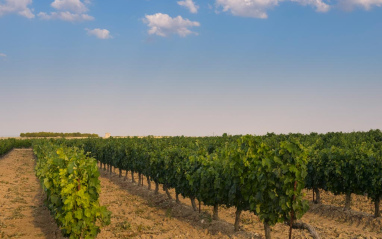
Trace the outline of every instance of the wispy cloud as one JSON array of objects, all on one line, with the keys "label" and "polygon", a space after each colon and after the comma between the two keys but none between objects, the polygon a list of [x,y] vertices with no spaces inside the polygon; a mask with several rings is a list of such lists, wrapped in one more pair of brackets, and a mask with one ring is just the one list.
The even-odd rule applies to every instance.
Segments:
[{"label": "wispy cloud", "polygon": [[157,13],[152,15],[146,15],[142,22],[147,24],[149,28],[148,33],[151,35],[156,35],[160,36],[165,37],[169,36],[173,34],[176,34],[182,37],[186,37],[188,35],[193,34],[197,35],[198,34],[188,29],[191,27],[196,27],[200,26],[200,23],[195,21],[191,21],[188,19],[184,19],[180,16],[173,18],[166,14],[161,13]]},{"label": "wispy cloud", "polygon": [[33,13],[33,9],[29,8],[28,6],[32,4],[32,0],[5,0],[3,4],[1,0],[0,3],[0,17],[6,14],[10,14],[15,13],[22,16],[30,19],[36,17]]},{"label": "wispy cloud", "polygon": [[339,4],[342,9],[347,10],[352,10],[357,7],[361,7],[367,10],[369,10],[373,7],[381,7],[382,5],[382,0],[339,0]]},{"label": "wispy cloud", "polygon": [[330,6],[322,0],[216,0],[215,5],[219,8],[226,12],[230,12],[234,15],[244,17],[263,18],[263,19],[268,17],[267,10],[279,5],[279,3],[286,2],[294,2],[304,6],[311,6],[315,8],[317,12],[326,12],[330,10]]},{"label": "wispy cloud", "polygon": [[89,21],[94,20],[94,17],[91,16],[87,14],[83,14],[73,13],[67,11],[65,12],[53,12],[49,13],[41,12],[37,15],[42,19],[45,20],[60,20],[72,22],[85,21]]},{"label": "wispy cloud", "polygon": [[86,0],[83,2],[80,0],[55,0],[55,1],[51,3],[51,6],[57,10],[59,11],[57,11],[48,13],[44,12],[40,12],[38,15],[41,19],[46,20],[60,20],[73,22],[82,21],[87,21],[94,20],[94,17],[87,14],[85,13],[89,11],[87,5],[90,4],[90,0]]},{"label": "wispy cloud", "polygon": [[183,6],[187,8],[188,8],[191,13],[197,13],[198,11],[199,6],[194,3],[193,0],[186,0],[182,1],[177,1],[178,5]]},{"label": "wispy cloud", "polygon": [[0,53],[0,57],[7,57],[7,55],[3,53]]},{"label": "wispy cloud", "polygon": [[87,12],[88,10],[84,3],[79,0],[56,0],[50,5],[54,8],[60,11],[69,11],[79,13]]},{"label": "wispy cloud", "polygon": [[97,28],[95,29],[84,29],[87,31],[88,35],[91,35],[96,37],[100,39],[109,39],[113,37],[110,35],[110,31],[106,29],[101,29]]}]

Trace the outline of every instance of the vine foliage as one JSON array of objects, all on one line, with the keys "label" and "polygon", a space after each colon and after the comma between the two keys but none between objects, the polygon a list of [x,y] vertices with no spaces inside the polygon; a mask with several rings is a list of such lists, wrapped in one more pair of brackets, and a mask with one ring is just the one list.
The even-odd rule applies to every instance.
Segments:
[{"label": "vine foliage", "polygon": [[34,152],[37,156],[36,173],[41,182],[43,188],[46,193],[46,204],[61,229],[63,236],[71,238],[95,238],[100,231],[100,226],[102,226],[110,224],[110,217],[111,213],[105,207],[100,205],[99,200],[100,187],[99,174],[96,160],[87,156],[84,151],[74,147],[70,147],[60,146],[46,141],[42,141],[38,144],[34,145]]}]

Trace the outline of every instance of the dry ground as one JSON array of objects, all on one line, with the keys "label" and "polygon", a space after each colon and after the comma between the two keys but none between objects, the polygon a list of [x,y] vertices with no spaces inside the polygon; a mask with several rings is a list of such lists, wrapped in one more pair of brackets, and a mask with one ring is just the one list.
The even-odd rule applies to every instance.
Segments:
[{"label": "dry ground", "polygon": [[57,238],[61,238],[57,225],[49,213],[43,202],[45,198],[42,191],[40,184],[34,173],[34,166],[35,162],[32,150],[28,149],[15,149],[0,159],[0,238],[47,238],[52,239]]},{"label": "dry ground", "polygon": [[[100,197],[101,204],[106,205],[112,213],[111,224],[103,229],[97,238],[254,238],[264,238],[263,226],[255,215],[248,212],[243,213],[241,220],[241,230],[235,234],[233,228],[235,208],[219,208],[220,221],[211,220],[212,208],[202,205],[202,213],[194,212],[191,207],[190,200],[181,198],[181,204],[177,204],[174,200],[169,200],[161,189],[159,195],[155,195],[153,190],[148,190],[146,179],[143,186],[132,183],[130,173],[126,181],[115,173],[111,175],[105,171],[101,170],[101,181],[102,191]],[[44,195],[37,179],[34,174],[34,160],[32,150],[14,150],[0,159],[0,238],[62,238],[54,221],[43,204]],[[365,197],[359,196],[353,197],[353,210],[347,213],[342,210],[344,196],[335,196],[328,193],[322,193],[322,198],[324,205],[311,205],[311,209],[301,220],[314,226],[322,238],[365,238],[369,239],[382,238],[382,219],[372,219],[373,205]],[[274,238],[287,239],[288,227],[284,225],[276,225],[272,230]],[[303,230],[294,230],[294,238],[311,238],[308,232]],[[307,199],[311,198],[311,192],[307,192]],[[170,190],[172,197],[175,197],[174,190]]]}]

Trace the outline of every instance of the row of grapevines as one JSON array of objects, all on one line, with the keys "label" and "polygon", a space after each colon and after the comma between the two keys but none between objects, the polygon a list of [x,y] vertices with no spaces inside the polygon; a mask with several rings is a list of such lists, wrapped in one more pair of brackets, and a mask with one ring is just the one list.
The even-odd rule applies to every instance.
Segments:
[{"label": "row of grapevines", "polygon": [[171,188],[175,189],[177,195],[190,198],[193,206],[196,211],[195,199],[207,205],[214,206],[214,218],[218,218],[218,205],[237,208],[235,227],[237,230],[241,211],[246,210],[250,211],[257,215],[264,224],[266,235],[270,239],[270,227],[281,222],[290,222],[302,217],[308,208],[307,202],[303,200],[301,191],[304,187],[306,173],[307,153],[304,147],[296,140],[283,141],[279,140],[265,140],[260,137],[250,136],[243,137],[209,138],[191,138],[179,137],[160,139],[149,138],[117,139],[100,140],[92,139],[82,141],[83,147],[102,163],[124,170],[139,174],[139,184],[143,184],[141,174],[156,182],[156,192],[160,183],[166,191]]},{"label": "row of grapevines", "polygon": [[41,140],[33,146],[34,153],[37,157],[36,170],[36,175],[40,180],[47,197],[46,204],[53,215],[64,236],[77,239],[80,238],[95,238],[100,230],[99,224],[106,225],[110,223],[110,213],[104,206],[100,206],[99,201],[100,186],[99,173],[96,160],[87,156],[84,151],[74,147],[59,146],[48,141]]},{"label": "row of grapevines", "polygon": [[11,138],[12,139],[4,139],[0,140],[0,156],[1,156],[7,153],[14,148],[26,148],[31,147],[31,140],[19,140]]},{"label": "row of grapevines", "polygon": [[314,142],[310,148],[310,158],[308,166],[308,176],[306,180],[308,188],[313,189],[316,193],[316,202],[319,203],[319,189],[326,190],[331,192],[337,195],[342,194],[346,194],[345,209],[350,209],[351,194],[366,195],[375,203],[375,217],[380,217],[380,212],[379,207],[382,196],[382,133],[378,130],[377,131],[345,133],[331,133],[323,135],[319,135],[315,138],[309,140]]},{"label": "row of grapevines", "polygon": [[[259,137],[248,136],[244,137],[234,136],[195,138],[177,137],[161,139],[147,138],[96,140],[89,139],[81,142],[82,146],[102,163],[111,170],[111,166],[134,173],[138,173],[142,183],[141,174],[155,181],[157,191],[159,184],[163,184],[166,191],[170,188],[175,188],[176,194],[191,198],[192,205],[196,209],[195,198],[207,205],[214,206],[217,218],[218,205],[233,206],[237,208],[237,222],[242,210],[251,210],[262,219],[265,224],[272,225],[276,222],[289,220],[291,216],[289,206],[294,202],[300,205],[290,207],[297,208],[293,214],[300,216],[306,209],[306,203],[298,198],[304,183],[301,179],[305,178],[306,188],[313,190],[319,200],[319,189],[346,195],[346,208],[350,207],[351,194],[367,195],[375,204],[375,217],[380,216],[379,204],[382,193],[382,133],[378,130],[372,130],[368,132],[336,133],[319,134],[313,133],[308,135],[300,134],[277,135],[272,133]],[[290,157],[295,165],[299,163],[294,159],[307,160],[307,165],[301,163],[294,175],[294,180],[287,179],[281,184],[274,178],[278,169],[283,168],[282,164],[278,164],[276,153],[283,152],[280,148],[297,141],[293,139],[297,139],[305,146],[300,148],[301,152]],[[298,193],[286,199],[281,196],[277,189],[270,187],[261,187],[256,180],[268,185],[273,181],[277,187],[286,184],[289,189]],[[272,205],[268,211],[260,207],[262,200],[285,209],[284,214],[272,213]],[[268,174],[264,163],[270,165]],[[247,190],[247,185],[257,185]],[[261,170],[256,171],[252,165]],[[282,174],[287,173],[284,168]],[[261,165],[255,163],[262,161]],[[293,171],[293,166],[288,169]],[[286,159],[284,155],[282,162]],[[256,192],[255,196],[250,194]]]}]

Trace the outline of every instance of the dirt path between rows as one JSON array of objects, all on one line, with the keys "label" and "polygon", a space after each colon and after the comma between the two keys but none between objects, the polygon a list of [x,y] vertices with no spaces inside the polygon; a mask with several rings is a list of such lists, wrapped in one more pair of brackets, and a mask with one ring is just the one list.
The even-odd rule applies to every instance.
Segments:
[{"label": "dirt path between rows", "polygon": [[[241,219],[241,229],[238,233],[233,231],[235,208],[219,208],[220,221],[211,220],[212,208],[202,204],[202,213],[193,211],[189,199],[180,198],[181,204],[167,198],[166,194],[161,189],[159,195],[155,195],[153,190],[148,190],[146,178],[143,187],[131,182],[131,174],[126,181],[115,173],[111,174],[101,169],[101,188],[100,201],[102,205],[106,205],[112,213],[111,224],[102,229],[97,238],[107,239],[120,238],[156,238],[160,239],[171,238],[264,238],[263,225],[253,213],[243,212]],[[31,149],[16,149],[0,159],[0,238],[45,238],[49,239],[62,238],[56,224],[43,203],[45,196],[34,173],[34,157]],[[323,238],[382,239],[381,219],[375,219],[364,217],[357,220],[357,216],[347,216],[340,209],[333,206],[324,206],[311,205],[311,210],[305,214],[302,220],[314,226]],[[279,224],[272,228],[272,238],[288,239],[288,226]],[[293,239],[311,238],[309,232],[302,230],[294,230]],[[369,204],[362,197],[354,199],[355,208],[367,208]],[[340,198],[323,194],[323,198],[327,201],[340,201]],[[175,190],[170,190],[171,196],[175,198]],[[138,176],[134,175],[137,182]]]},{"label": "dirt path between rows", "polygon": [[55,222],[49,213],[48,209],[44,205],[45,196],[42,191],[40,184],[34,173],[34,156],[32,150],[28,149],[15,149],[0,159],[0,238],[47,238],[51,239],[58,238],[62,238]]}]

